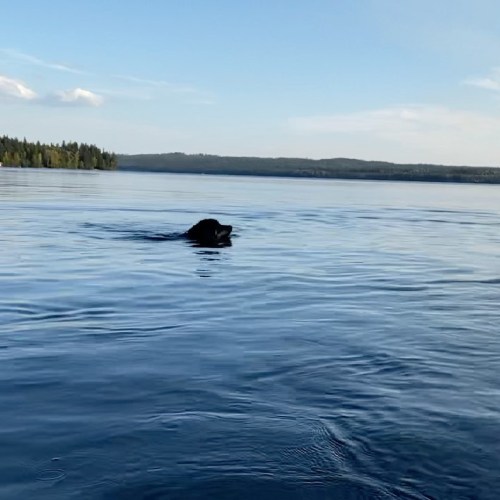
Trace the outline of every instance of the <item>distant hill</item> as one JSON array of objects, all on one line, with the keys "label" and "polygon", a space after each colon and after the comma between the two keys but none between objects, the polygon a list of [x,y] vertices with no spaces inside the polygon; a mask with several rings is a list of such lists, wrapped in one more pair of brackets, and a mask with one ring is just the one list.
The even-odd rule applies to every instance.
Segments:
[{"label": "distant hill", "polygon": [[316,160],[296,158],[278,158],[234,157],[198,154],[192,155],[182,153],[117,155],[118,169],[155,172],[187,173],[223,175],[243,175],[350,179],[415,181],[428,182],[451,182],[500,184],[500,168],[494,167],[447,166],[428,164],[399,164],[377,161],[370,161],[342,158]]}]

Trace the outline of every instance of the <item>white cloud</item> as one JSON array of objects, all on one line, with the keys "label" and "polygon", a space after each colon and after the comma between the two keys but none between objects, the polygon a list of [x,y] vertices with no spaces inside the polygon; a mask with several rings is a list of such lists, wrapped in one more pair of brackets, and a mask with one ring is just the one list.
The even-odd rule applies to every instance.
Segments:
[{"label": "white cloud", "polygon": [[4,76],[0,75],[0,93],[11,97],[18,98],[26,100],[31,100],[36,99],[37,95],[33,90],[26,86],[23,82]]},{"label": "white cloud", "polygon": [[476,77],[465,80],[465,84],[474,86],[493,91],[500,92],[500,68],[493,68],[489,76],[483,77]]},{"label": "white cloud", "polygon": [[26,63],[50,69],[77,74],[85,74],[81,71],[64,64],[58,63],[48,62],[31,55],[23,53],[13,49],[0,48],[0,53],[10,58]]},{"label": "white cloud", "polygon": [[49,97],[49,101],[67,105],[91,106],[96,107],[100,106],[104,100],[102,96],[85,89],[79,88],[63,91],[58,91],[53,94],[53,96]]},{"label": "white cloud", "polygon": [[299,117],[290,119],[289,124],[295,131],[311,133],[357,133],[364,132],[382,134],[389,138],[392,134],[395,138],[413,134],[422,134],[426,135],[438,132],[458,132],[462,133],[487,132],[500,127],[500,119],[495,117],[466,111],[454,110],[445,107],[416,105],[406,106],[324,116]]},{"label": "white cloud", "polygon": [[57,91],[44,96],[40,96],[23,82],[0,74],[0,96],[5,96],[19,100],[37,104],[54,105],[63,105],[86,106],[99,107],[104,101],[103,97],[91,91],[80,88],[62,91]]},{"label": "white cloud", "polygon": [[288,123],[289,129],[295,132],[295,141],[307,144],[314,142],[317,148],[327,152],[327,156],[345,156],[413,163],[424,162],[454,164],[485,165],[498,165],[500,160],[500,117],[468,111],[451,109],[437,106],[410,105],[326,116],[314,116],[291,118]]}]

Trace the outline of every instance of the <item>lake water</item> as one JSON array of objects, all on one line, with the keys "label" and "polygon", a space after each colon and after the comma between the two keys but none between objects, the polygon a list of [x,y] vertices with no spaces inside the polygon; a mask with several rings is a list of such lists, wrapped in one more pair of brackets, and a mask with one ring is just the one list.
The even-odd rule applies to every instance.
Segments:
[{"label": "lake water", "polygon": [[[0,499],[400,499],[499,499],[500,491],[500,187],[492,186],[197,176],[119,172],[79,172],[0,169]],[[154,239],[158,235],[182,232],[207,215],[234,226],[233,246],[219,249],[197,248],[180,239]]]}]

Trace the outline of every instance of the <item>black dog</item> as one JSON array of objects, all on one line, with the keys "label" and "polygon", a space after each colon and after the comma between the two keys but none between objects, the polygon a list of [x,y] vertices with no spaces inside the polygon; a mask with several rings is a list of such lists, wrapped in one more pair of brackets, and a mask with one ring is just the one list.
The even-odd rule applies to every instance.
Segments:
[{"label": "black dog", "polygon": [[222,225],[215,219],[203,219],[188,230],[185,234],[185,236],[196,244],[200,246],[208,247],[229,246],[231,245],[230,235],[232,231],[232,225]]}]

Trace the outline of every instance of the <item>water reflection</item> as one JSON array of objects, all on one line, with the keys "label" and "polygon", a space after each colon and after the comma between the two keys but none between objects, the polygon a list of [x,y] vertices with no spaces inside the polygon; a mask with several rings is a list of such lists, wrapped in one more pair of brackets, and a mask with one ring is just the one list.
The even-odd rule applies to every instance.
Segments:
[{"label": "water reflection", "polygon": [[100,188],[99,181],[100,172],[81,170],[59,170],[56,175],[49,169],[13,168],[8,168],[2,167],[1,175],[2,181],[0,184],[0,199],[28,199],[32,201],[35,199],[40,199],[53,198],[55,193],[60,197],[68,196],[72,198],[76,195],[83,198],[103,194]]},{"label": "water reflection", "polygon": [[[196,255],[200,256],[200,265],[196,270],[197,274],[201,277],[211,277],[218,274],[219,268],[219,264],[226,258],[220,250],[210,249],[204,248],[196,251]],[[230,244],[224,246],[231,246]]]},{"label": "water reflection", "polygon": [[214,244],[206,244],[195,241],[190,242],[190,246],[197,248],[220,248],[231,247],[232,243],[230,238],[228,238],[220,241]]}]

